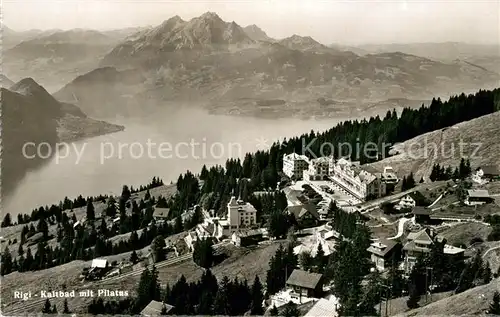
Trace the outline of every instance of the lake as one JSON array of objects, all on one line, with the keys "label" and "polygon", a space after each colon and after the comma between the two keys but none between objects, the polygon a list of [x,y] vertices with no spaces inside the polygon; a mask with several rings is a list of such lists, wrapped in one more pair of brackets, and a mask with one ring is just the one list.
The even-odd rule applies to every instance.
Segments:
[{"label": "lake", "polygon": [[29,173],[19,184],[11,196],[4,200],[4,212],[9,212],[14,218],[19,213],[31,213],[32,209],[40,206],[57,203],[66,196],[72,199],[81,194],[85,196],[104,194],[120,194],[123,184],[135,186],[146,184],[155,176],[162,178],[165,184],[176,181],[179,175],[187,170],[198,173],[203,165],[224,164],[228,157],[243,157],[246,153],[268,148],[275,140],[299,135],[312,130],[321,131],[331,128],[343,118],[325,120],[269,119],[209,115],[204,110],[183,109],[156,114],[152,117],[139,119],[129,119],[121,118],[109,121],[125,126],[125,131],[93,138],[71,144],[69,149],[61,148],[60,157],[54,157],[40,169]]}]

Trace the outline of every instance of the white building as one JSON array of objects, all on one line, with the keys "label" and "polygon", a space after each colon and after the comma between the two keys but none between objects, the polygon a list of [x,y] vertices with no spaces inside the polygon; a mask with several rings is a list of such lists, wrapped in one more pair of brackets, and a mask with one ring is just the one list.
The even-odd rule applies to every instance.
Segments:
[{"label": "white building", "polygon": [[299,155],[295,153],[290,154],[283,156],[283,173],[289,177],[296,180],[301,179],[303,175],[303,171],[308,169],[309,165],[309,159],[304,155]]},{"label": "white building", "polygon": [[412,208],[416,206],[416,202],[415,201],[410,195],[405,195],[407,196],[403,197],[395,207],[397,209],[403,209]]},{"label": "white building", "polygon": [[303,171],[303,176],[304,180],[309,181],[314,181],[325,180],[331,173],[334,161],[332,157],[322,157],[315,159],[311,160],[308,169]]},{"label": "white building", "polygon": [[351,162],[345,159],[341,158],[333,165],[332,174],[330,178],[334,183],[341,187],[354,197],[361,200],[366,200],[369,196],[374,198],[382,196],[385,192],[385,183],[383,183],[379,177],[363,169],[357,164]]},{"label": "white building", "polygon": [[248,227],[253,225],[257,223],[257,211],[250,203],[239,200],[232,196],[228,204],[228,222],[231,229],[238,229],[241,227]]},{"label": "white building", "polygon": [[383,173],[381,174],[381,178],[382,182],[389,184],[395,184],[399,182],[398,178],[396,174],[391,166],[385,166],[384,169]]}]

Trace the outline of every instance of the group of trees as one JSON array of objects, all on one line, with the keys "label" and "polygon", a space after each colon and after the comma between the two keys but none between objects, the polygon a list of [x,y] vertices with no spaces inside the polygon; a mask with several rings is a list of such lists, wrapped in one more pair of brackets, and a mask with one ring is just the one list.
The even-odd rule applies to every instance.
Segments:
[{"label": "group of trees", "polygon": [[213,243],[211,239],[199,239],[194,243],[193,257],[193,261],[198,265],[206,269],[210,268],[212,265],[214,260],[214,256]]},{"label": "group of trees", "polygon": [[[52,305],[49,299],[47,298],[45,302],[41,312],[44,314],[57,314],[57,308],[55,304]],[[62,313],[65,314],[69,314],[72,312],[69,310],[67,298],[66,300],[65,298],[63,305],[63,308]]]},{"label": "group of trees", "polygon": [[141,275],[137,289],[136,296],[119,301],[105,301],[101,298],[95,299],[88,305],[88,314],[123,314],[138,315],[151,300],[161,301],[175,307],[171,313],[178,315],[229,315],[233,316],[242,315],[248,312],[252,315],[263,315],[263,287],[257,275],[251,287],[246,280],[240,281],[236,278],[231,281],[226,275],[219,282],[209,269],[205,270],[200,280],[196,282],[188,282],[183,274],[172,287],[161,288],[158,279],[158,273],[154,265],[151,271],[146,267]]},{"label": "group of trees", "polygon": [[286,281],[298,264],[298,260],[297,256],[293,253],[293,245],[289,243],[286,249],[280,244],[274,256],[270,259],[269,264],[269,268],[267,272],[266,279],[267,296],[273,295],[282,289],[286,285]]},{"label": "group of trees", "polygon": [[402,191],[405,191],[415,187],[416,185],[416,184],[413,173],[412,171],[408,176],[404,176],[402,180]]},{"label": "group of trees", "polygon": [[446,256],[443,251],[446,240],[440,241],[435,240],[431,246],[431,250],[428,254],[419,256],[415,265],[412,270],[408,279],[408,286],[409,298],[407,303],[409,308],[413,308],[417,307],[421,296],[431,290],[431,284],[433,292],[441,292],[454,290],[456,294],[476,286],[489,283],[493,277],[491,270],[487,262],[484,263],[479,253],[470,261],[465,262],[463,259]]},{"label": "group of trees", "polygon": [[472,169],[471,170],[470,160],[462,158],[458,167],[452,168],[451,166],[445,167],[438,164],[434,164],[431,173],[429,177],[431,181],[435,181],[455,179],[464,179],[471,175]]}]

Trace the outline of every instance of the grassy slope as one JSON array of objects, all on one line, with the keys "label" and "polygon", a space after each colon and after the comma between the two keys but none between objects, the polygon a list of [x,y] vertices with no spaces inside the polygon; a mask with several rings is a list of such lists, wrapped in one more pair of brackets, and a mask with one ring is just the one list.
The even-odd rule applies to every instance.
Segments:
[{"label": "grassy slope", "polygon": [[[500,166],[500,144],[499,140],[500,132],[500,111],[492,114],[455,125],[449,128],[431,132],[421,135],[400,144],[396,144],[393,149],[399,154],[393,156],[372,164],[376,168],[380,169],[387,165],[391,165],[398,173],[401,177],[409,174],[412,170],[417,181],[423,176],[428,177],[432,169],[433,164],[438,163],[446,165],[458,166],[461,158],[460,142],[464,143],[463,149],[463,156],[470,156],[476,148],[475,144],[480,144],[479,150],[471,160],[472,167],[476,167],[482,165],[495,165]],[[412,155],[409,155],[410,147]],[[452,154],[449,151],[455,149]],[[438,151],[433,151],[437,147]]]},{"label": "grassy slope", "polygon": [[[64,285],[70,290],[77,289],[83,285],[78,277],[83,267],[90,266],[90,262],[74,261],[63,265],[45,270],[25,273],[12,273],[2,278],[2,304],[7,305],[2,308],[8,307],[17,308],[26,303],[13,299],[13,290],[19,290],[26,291],[30,290],[34,293],[44,289],[62,290]],[[210,269],[219,280],[224,276],[228,276],[231,280],[236,277],[240,280],[247,279],[250,285],[257,274],[264,283],[269,260],[275,253],[280,242],[273,242],[256,247],[248,248],[237,248],[231,245],[225,248],[225,252],[230,256]],[[188,281],[197,281],[204,271],[190,260],[168,267],[158,268],[160,284],[164,285],[168,284],[173,285],[183,273]],[[105,281],[88,288],[94,289],[127,290],[133,294],[139,282],[140,274],[119,280]],[[68,299],[68,303],[72,312],[84,313],[91,298],[82,298],[77,297]],[[54,300],[50,302],[57,304],[58,311],[62,311],[63,301]],[[29,307],[30,312],[39,312],[42,308],[43,303],[38,307]],[[105,257],[112,261],[120,256]],[[122,254],[125,259],[130,253]],[[141,269],[139,263],[135,269]]]},{"label": "grassy slope", "polygon": [[456,295],[447,297],[423,307],[396,316],[419,316],[442,315],[463,315],[484,314],[487,310],[492,299],[494,292],[500,290],[500,279],[495,279],[489,284],[476,287]]}]

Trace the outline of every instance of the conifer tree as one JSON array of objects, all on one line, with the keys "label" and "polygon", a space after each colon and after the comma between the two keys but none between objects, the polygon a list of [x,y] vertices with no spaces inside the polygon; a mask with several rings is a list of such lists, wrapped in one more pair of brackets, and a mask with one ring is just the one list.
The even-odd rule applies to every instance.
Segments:
[{"label": "conifer tree", "polygon": [[63,315],[64,314],[70,314],[70,311],[68,307],[68,302],[66,298],[64,301]]},{"label": "conifer tree", "polygon": [[492,302],[489,307],[488,314],[493,315],[500,315],[500,293],[497,291],[494,292],[494,293]]},{"label": "conifer tree", "polygon": [[52,312],[50,300],[47,298],[44,304],[44,306],[42,310],[42,313],[46,314],[50,314]]},{"label": "conifer tree", "polygon": [[263,301],[263,288],[258,277],[257,275],[252,286],[251,297],[252,295],[251,310],[251,314],[254,315],[262,315],[263,313],[262,303]]}]

